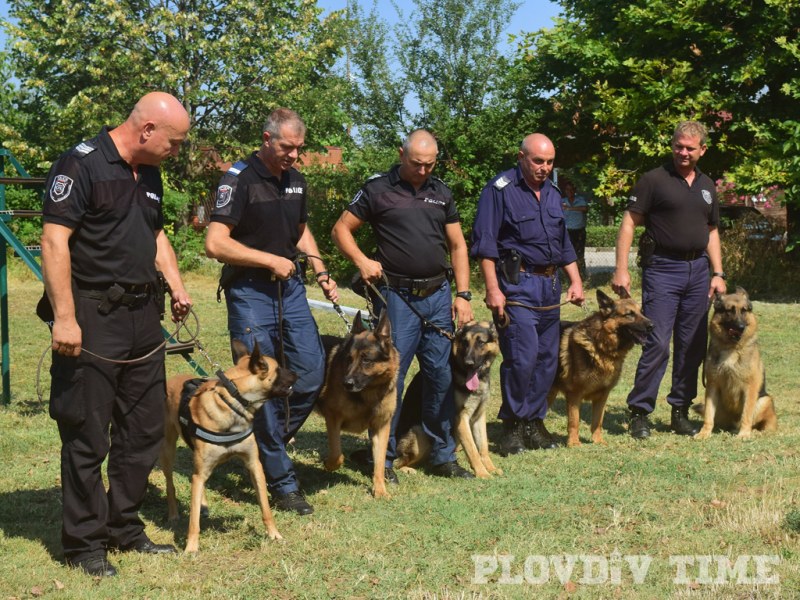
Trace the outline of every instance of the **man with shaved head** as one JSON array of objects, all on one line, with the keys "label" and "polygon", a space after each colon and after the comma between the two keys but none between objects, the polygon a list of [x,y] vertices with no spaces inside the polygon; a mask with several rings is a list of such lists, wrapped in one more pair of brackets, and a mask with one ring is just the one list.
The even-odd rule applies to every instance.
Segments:
[{"label": "man with shaved head", "polygon": [[[50,170],[43,205],[42,264],[46,293],[53,311],[50,415],[57,422],[62,442],[61,475],[63,506],[62,540],[66,562],[94,576],[113,576],[117,571],[107,558],[108,549],[156,554],[176,551],[171,544],[154,544],[146,535],[138,512],[144,498],[148,476],[156,460],[163,437],[163,409],[165,397],[164,349],[157,349],[163,341],[160,324],[161,302],[157,271],[161,272],[169,287],[173,320],[179,320],[192,304],[180,277],[174,252],[164,232],[162,208],[163,188],[158,165],[170,156],[176,156],[189,131],[190,119],[180,102],[168,93],[152,92],[141,98],[123,124],[111,130],[105,126],[95,138],[82,142],[62,155]],[[108,491],[104,486],[100,467],[107,457]]]},{"label": "man with shaved head", "polygon": [[519,151],[517,166],[491,179],[481,193],[473,231],[472,257],[479,261],[486,285],[486,304],[499,324],[508,322],[498,330],[503,361],[500,368],[502,400],[499,416],[503,423],[503,438],[500,445],[502,455],[517,454],[527,449],[549,449],[558,446],[543,424],[547,409],[547,395],[556,374],[558,358],[561,287],[558,270],[563,269],[570,281],[565,300],[582,305],[584,294],[575,253],[569,237],[561,204],[561,193],[549,178],[553,168],[555,149],[550,139],[538,132],[524,138]]},{"label": "man with shaved head", "polygon": [[[392,424],[386,462],[386,480],[392,484],[398,481],[392,467],[396,454],[396,430],[399,420],[405,375],[416,354],[423,378],[423,415],[422,426],[432,443],[429,461],[431,473],[442,476],[470,478],[474,475],[457,464],[451,422],[455,412],[452,390],[452,378],[449,360],[451,343],[446,335],[452,332],[454,319],[461,325],[473,319],[470,301],[468,252],[460,225],[460,218],[449,188],[432,174],[437,159],[438,147],[435,138],[426,130],[416,130],[410,134],[399,150],[400,162],[388,172],[371,177],[356,195],[333,228],[333,239],[340,250],[358,269],[362,279],[377,286],[387,303],[376,302],[376,313],[386,309],[391,323],[393,341],[400,355],[400,368],[397,384],[397,407]],[[371,225],[377,241],[377,250],[375,256],[366,256],[358,246],[353,235],[366,221]],[[450,272],[454,274],[456,288],[455,299],[451,301]],[[452,264],[452,272],[448,264],[448,253]]]}]

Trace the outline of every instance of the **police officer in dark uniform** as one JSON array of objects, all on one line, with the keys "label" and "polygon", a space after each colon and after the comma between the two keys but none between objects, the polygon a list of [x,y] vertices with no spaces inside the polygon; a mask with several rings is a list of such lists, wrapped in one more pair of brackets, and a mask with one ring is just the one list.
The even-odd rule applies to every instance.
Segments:
[{"label": "police officer in dark uniform", "polygon": [[[486,284],[486,304],[501,324],[508,318],[508,325],[499,329],[500,346],[503,359],[500,369],[502,400],[499,417],[503,422],[502,454],[517,454],[527,449],[550,449],[557,445],[544,426],[547,404],[546,398],[556,374],[558,359],[561,286],[557,270],[562,267],[571,281],[565,299],[578,305],[583,303],[584,295],[575,253],[569,238],[561,205],[561,193],[549,179],[555,156],[553,144],[546,136],[536,133],[524,138],[518,154],[518,166],[502,173],[490,181],[481,193],[473,231],[472,257],[478,259]],[[540,311],[529,307],[555,307]]]},{"label": "police officer in dark uniform", "polygon": [[[366,182],[336,223],[332,232],[333,240],[345,256],[355,264],[364,280],[376,284],[386,300],[393,341],[400,355],[400,368],[397,384],[397,407],[392,424],[386,463],[386,481],[398,483],[391,464],[396,457],[396,429],[399,419],[405,376],[413,358],[417,356],[424,379],[423,396],[423,428],[433,443],[430,458],[431,472],[440,476],[470,478],[474,476],[456,462],[451,422],[454,412],[450,363],[451,342],[442,332],[452,332],[453,320],[465,323],[473,318],[470,302],[468,253],[455,204],[449,189],[440,179],[431,176],[438,152],[436,141],[428,131],[418,130],[410,134],[400,149],[400,162],[387,173],[373,177]],[[358,248],[353,233],[366,222],[370,223],[377,239],[377,253],[374,259],[368,257]],[[451,257],[457,291],[455,300],[451,301],[447,259],[448,251]],[[433,325],[427,327],[421,317]]]},{"label": "police officer in dark uniform", "polygon": [[630,290],[628,258],[636,226],[644,225],[646,229],[639,246],[642,263],[643,312],[655,325],[646,342],[637,368],[634,386],[627,399],[631,412],[630,435],[639,440],[650,436],[649,415],[654,409],[660,383],[667,367],[671,337],[674,345],[672,386],[666,400],[671,406],[671,430],[680,435],[694,435],[699,430],[688,420],[688,410],[697,392],[698,370],[705,353],[709,299],[715,292],[726,293],[718,230],[719,212],[714,182],[697,168],[697,162],[706,150],[706,128],[698,122],[689,121],[678,124],[672,139],[672,161],[646,173],[635,185],[622,220],[616,244],[616,268],[611,285],[616,290]]},{"label": "police officer in dark uniform", "polygon": [[[164,342],[160,326],[161,299],[157,297],[157,269],[162,272],[171,289],[173,320],[182,317],[192,304],[180,278],[174,252],[164,233],[162,209],[163,188],[158,166],[167,157],[176,155],[189,130],[189,117],[179,101],[166,93],[154,92],[139,100],[126,122],[74,147],[59,158],[50,171],[43,206],[42,262],[45,286],[53,312],[50,414],[57,422],[62,443],[61,468],[63,507],[62,542],[67,563],[95,576],[115,576],[116,568],[107,561],[107,549],[153,553],[175,552],[174,546],[154,544],[147,536],[138,513],[146,491],[147,480],[162,444],[165,391],[164,348],[141,360],[119,365],[94,355],[120,361],[144,357]],[[108,492],[104,486],[100,467],[108,455]]]},{"label": "police officer in dark uniform", "polygon": [[299,376],[289,401],[290,407],[287,415],[283,401],[268,402],[255,416],[254,430],[274,507],[303,515],[312,513],[313,509],[303,496],[285,445],[301,427],[310,413],[323,382],[325,355],[307,299],[297,260],[299,252],[306,253],[315,273],[315,278],[329,300],[338,301],[337,287],[320,258],[316,242],[308,225],[306,180],[293,166],[304,143],[306,127],[296,112],[281,107],[271,113],[264,126],[262,147],[245,160],[235,163],[221,179],[206,239],[206,254],[226,264],[221,283],[225,290],[230,338],[241,340],[251,350],[257,341],[261,352],[285,361],[285,366]]}]

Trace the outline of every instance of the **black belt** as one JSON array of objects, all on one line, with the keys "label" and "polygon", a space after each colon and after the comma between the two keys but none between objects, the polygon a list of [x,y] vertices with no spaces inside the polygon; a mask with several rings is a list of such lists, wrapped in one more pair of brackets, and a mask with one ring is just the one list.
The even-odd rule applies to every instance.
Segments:
[{"label": "black belt", "polygon": [[556,272],[558,268],[556,265],[532,266],[530,265],[521,265],[520,268],[520,272],[524,272],[536,275],[542,276],[549,277],[553,276]]},{"label": "black belt", "polygon": [[412,295],[423,297],[430,295],[442,285],[447,279],[447,274],[443,273],[439,275],[429,278],[419,278],[419,279],[395,276],[386,274],[386,279],[389,285],[398,289],[408,289]]},{"label": "black belt", "polygon": [[76,287],[80,290],[91,291],[100,291],[105,292],[115,285],[117,285],[122,288],[123,293],[130,294],[147,294],[154,293],[156,288],[154,283],[131,284],[123,283],[96,283],[84,282],[75,280]]},{"label": "black belt", "polygon": [[695,260],[705,255],[705,250],[685,251],[675,251],[657,247],[654,252],[655,255],[676,260],[689,261]]}]

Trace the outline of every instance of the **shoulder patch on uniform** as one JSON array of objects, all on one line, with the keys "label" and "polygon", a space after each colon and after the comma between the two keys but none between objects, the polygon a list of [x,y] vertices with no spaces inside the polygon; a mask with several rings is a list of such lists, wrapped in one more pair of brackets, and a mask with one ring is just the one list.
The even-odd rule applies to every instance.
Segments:
[{"label": "shoulder patch on uniform", "polygon": [[80,156],[85,156],[94,151],[96,147],[87,142],[83,142],[74,148],[74,152]]},{"label": "shoulder patch on uniform", "polygon": [[66,199],[70,194],[74,183],[73,179],[66,175],[60,174],[54,178],[49,194],[52,201],[57,203]]},{"label": "shoulder patch on uniform", "polygon": [[703,189],[702,191],[701,189],[702,196],[704,200],[708,205],[712,204],[712,197],[711,192],[705,189]]},{"label": "shoulder patch on uniform", "polygon": [[501,176],[495,181],[494,186],[494,187],[498,189],[502,189],[507,186],[510,182],[510,179],[505,176]]},{"label": "shoulder patch on uniform", "polygon": [[550,182],[552,183],[552,187],[560,194],[562,194],[562,192],[558,186],[554,183]]},{"label": "shoulder patch on uniform", "polygon": [[371,181],[372,180],[386,175],[386,173],[378,173],[374,174],[367,179],[367,181]]},{"label": "shoulder patch on uniform", "polygon": [[221,208],[227,205],[231,201],[233,188],[229,185],[220,185],[217,190],[215,208]]},{"label": "shoulder patch on uniform", "polygon": [[228,169],[227,173],[233,175],[238,175],[249,166],[246,162],[242,161],[237,161]]}]

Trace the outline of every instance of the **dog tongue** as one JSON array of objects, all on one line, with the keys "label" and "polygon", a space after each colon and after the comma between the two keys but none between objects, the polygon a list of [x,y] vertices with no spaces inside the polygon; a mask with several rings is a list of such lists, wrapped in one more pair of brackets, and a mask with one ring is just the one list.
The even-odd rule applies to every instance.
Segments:
[{"label": "dog tongue", "polygon": [[475,372],[466,382],[466,386],[469,391],[473,392],[477,390],[479,386],[478,372]]}]

